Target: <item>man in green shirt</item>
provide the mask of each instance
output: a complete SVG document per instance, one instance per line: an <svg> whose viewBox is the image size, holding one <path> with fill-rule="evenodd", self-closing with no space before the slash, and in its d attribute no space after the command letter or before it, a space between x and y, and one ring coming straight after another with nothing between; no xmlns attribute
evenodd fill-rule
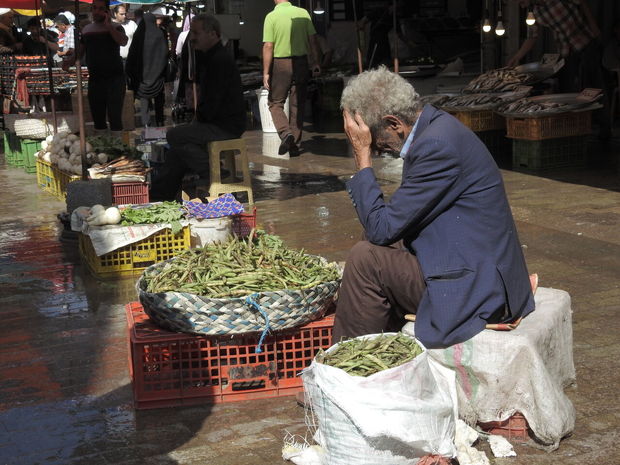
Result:
<svg viewBox="0 0 620 465"><path fill-rule="evenodd" d="M304 9L293 6L290 2L283 0L274 0L275 8L265 17L263 36L263 86L269 90L268 104L274 124L282 141L278 152L281 156L288 152L290 156L299 156L298 144L301 139L308 75L308 52L310 48L314 76L320 73L316 32L308 12ZM284 106L287 96L289 97L289 118L284 111Z"/></svg>

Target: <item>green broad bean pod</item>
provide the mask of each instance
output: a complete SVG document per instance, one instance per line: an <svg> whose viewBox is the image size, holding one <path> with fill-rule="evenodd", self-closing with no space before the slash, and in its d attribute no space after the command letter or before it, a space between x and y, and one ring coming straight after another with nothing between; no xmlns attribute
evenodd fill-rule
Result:
<svg viewBox="0 0 620 465"><path fill-rule="evenodd" d="M202 248L188 250L166 263L159 273L145 273L146 291L152 293L175 292L185 292L212 298L222 298L241 297L252 293L288 289L307 289L322 283L340 279L340 272L336 264L325 264L319 257L306 254L304 250L295 250L287 248L279 237L253 230L245 240L233 236L228 243L214 243Z"/></svg>
<svg viewBox="0 0 620 465"><path fill-rule="evenodd" d="M399 366L412 360L423 352L421 346L412 338L400 333L393 335L380 335L372 339L358 338L342 342L332 351L328 353L321 351L315 356L318 362L341 369L351 375L366 377L381 371Z"/></svg>

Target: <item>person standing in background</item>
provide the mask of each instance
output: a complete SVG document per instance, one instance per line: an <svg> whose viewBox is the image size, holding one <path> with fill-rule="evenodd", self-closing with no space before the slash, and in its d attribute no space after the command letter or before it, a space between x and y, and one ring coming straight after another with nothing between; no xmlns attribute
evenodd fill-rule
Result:
<svg viewBox="0 0 620 465"><path fill-rule="evenodd" d="M56 61L62 61L65 57L74 53L75 46L74 31L74 26L72 26L68 18L63 14L59 14L54 20L56 27L60 33L58 39L58 51L56 54L58 58L55 58Z"/></svg>
<svg viewBox="0 0 620 465"><path fill-rule="evenodd" d="M180 33L177 41L175 53L178 67L178 82L175 82L174 101L177 106L182 109L180 114L176 113L182 119L194 110L193 84L195 77L196 63L200 56L201 52L190 48L190 42L188 39L191 22L196 15L190 12L185 18L183 24L183 31Z"/></svg>
<svg viewBox="0 0 620 465"><path fill-rule="evenodd" d="M607 70L614 71L620 71L620 21L616 21L613 28L613 35L610 40L606 45L604 49L602 61L603 65Z"/></svg>
<svg viewBox="0 0 620 465"><path fill-rule="evenodd" d="M93 22L83 27L82 38L78 51L63 61L63 69L67 69L75 64L76 57L85 55L89 75L88 88L88 98L95 129L99 131L105 131L108 127L107 121L109 121L110 130L114 132L122 130L122 109L126 86L126 80L120 53L120 47L127 44L127 38L122 26L111 21L111 16L108 0L93 0L92 7L92 14Z"/></svg>
<svg viewBox="0 0 620 465"><path fill-rule="evenodd" d="M141 21L143 17L144 13L144 12L141 8L134 11L134 21L138 26Z"/></svg>
<svg viewBox="0 0 620 465"><path fill-rule="evenodd" d="M181 57L182 53L183 46L188 35L190 30L191 21L195 15L191 13L184 18L182 31L179 35L176 44L175 49L175 53L177 58Z"/></svg>
<svg viewBox="0 0 620 465"><path fill-rule="evenodd" d="M132 41L135 31L136 33L137 26L135 22L127 18L127 8L122 4L118 4L113 8L114 16L114 22L122 26L128 39L127 45L120 47L120 54L124 64L126 63L127 57Z"/></svg>
<svg viewBox="0 0 620 465"><path fill-rule="evenodd" d="M608 99L602 63L602 48L600 40L601 33L586 0L516 0L522 8L527 8L532 10L536 19L536 25L530 26L533 34L525 40L517 52L507 63L508 67L516 66L535 45L540 35L539 26L547 27L553 32L560 54L565 60L565 64L558 74L560 92L567 93L581 92L585 88L598 88L603 90L603 108L594 112L593 118L599 126L599 140L609 140L611 133Z"/></svg>
<svg viewBox="0 0 620 465"><path fill-rule="evenodd" d="M141 118L143 126L146 127L150 125L150 101L154 100L156 126L164 126L164 85L168 54L167 42L164 33L156 24L156 19L154 15L146 12L135 34L133 43L129 50L126 66L126 71L129 89L133 90L136 97L140 99Z"/></svg>
<svg viewBox="0 0 620 465"><path fill-rule="evenodd" d="M56 33L48 30L43 31L39 17L32 17L26 24L29 35L25 36L23 42L23 53L27 55L35 56L48 55L48 63L52 63L54 54L58 51L58 37Z"/></svg>
<svg viewBox="0 0 620 465"><path fill-rule="evenodd" d="M22 44L17 41L15 33L13 29L13 19L15 14L11 8L0 8L0 54L12 54L22 49Z"/></svg>
<svg viewBox="0 0 620 465"><path fill-rule="evenodd" d="M359 21L358 28L363 31L368 23L369 29L365 68L371 69L379 67L381 65L391 66L392 56L389 34L393 27L393 7L386 2L382 7L373 9Z"/></svg>
<svg viewBox="0 0 620 465"><path fill-rule="evenodd" d="M278 153L282 155L288 152L291 157L299 155L299 143L301 139L309 69L308 64L308 52L310 48L313 75L319 75L321 71L319 62L318 43L315 30L308 12L304 9L293 6L290 2L283 0L274 0L275 8L265 18L263 32L263 86L269 90L268 104L271 115L281 141ZM289 97L289 118L284 111L284 103Z"/></svg>

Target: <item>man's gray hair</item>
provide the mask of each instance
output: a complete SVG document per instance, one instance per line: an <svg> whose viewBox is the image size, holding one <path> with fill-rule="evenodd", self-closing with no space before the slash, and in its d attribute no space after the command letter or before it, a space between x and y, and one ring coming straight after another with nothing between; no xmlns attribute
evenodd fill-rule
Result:
<svg viewBox="0 0 620 465"><path fill-rule="evenodd" d="M213 15L204 13L205 14L200 14L193 17L192 21L200 21L203 27L206 32L215 31L218 36L221 36L221 27L219 22Z"/></svg>
<svg viewBox="0 0 620 465"><path fill-rule="evenodd" d="M366 71L351 79L342 93L340 108L351 113L358 113L373 132L384 127L383 117L387 115L393 115L402 119L405 123L413 125L419 112L423 107L420 97L411 84L397 74L390 71L383 65L377 69Z"/></svg>

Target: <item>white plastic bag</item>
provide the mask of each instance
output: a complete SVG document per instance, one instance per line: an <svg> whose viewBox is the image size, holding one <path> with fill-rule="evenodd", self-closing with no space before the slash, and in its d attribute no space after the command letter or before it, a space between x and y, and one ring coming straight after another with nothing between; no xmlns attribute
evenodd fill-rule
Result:
<svg viewBox="0 0 620 465"><path fill-rule="evenodd" d="M397 367L379 372L368 377L351 376L342 370L319 363L315 360L302 374L306 394L312 406L318 425L326 463L330 465L390 465L415 464L420 457L429 454L439 454L453 458L456 452L454 442L456 411L456 384L454 372L431 360L425 351L412 361ZM369 335L362 338L373 338L379 335Z"/></svg>

